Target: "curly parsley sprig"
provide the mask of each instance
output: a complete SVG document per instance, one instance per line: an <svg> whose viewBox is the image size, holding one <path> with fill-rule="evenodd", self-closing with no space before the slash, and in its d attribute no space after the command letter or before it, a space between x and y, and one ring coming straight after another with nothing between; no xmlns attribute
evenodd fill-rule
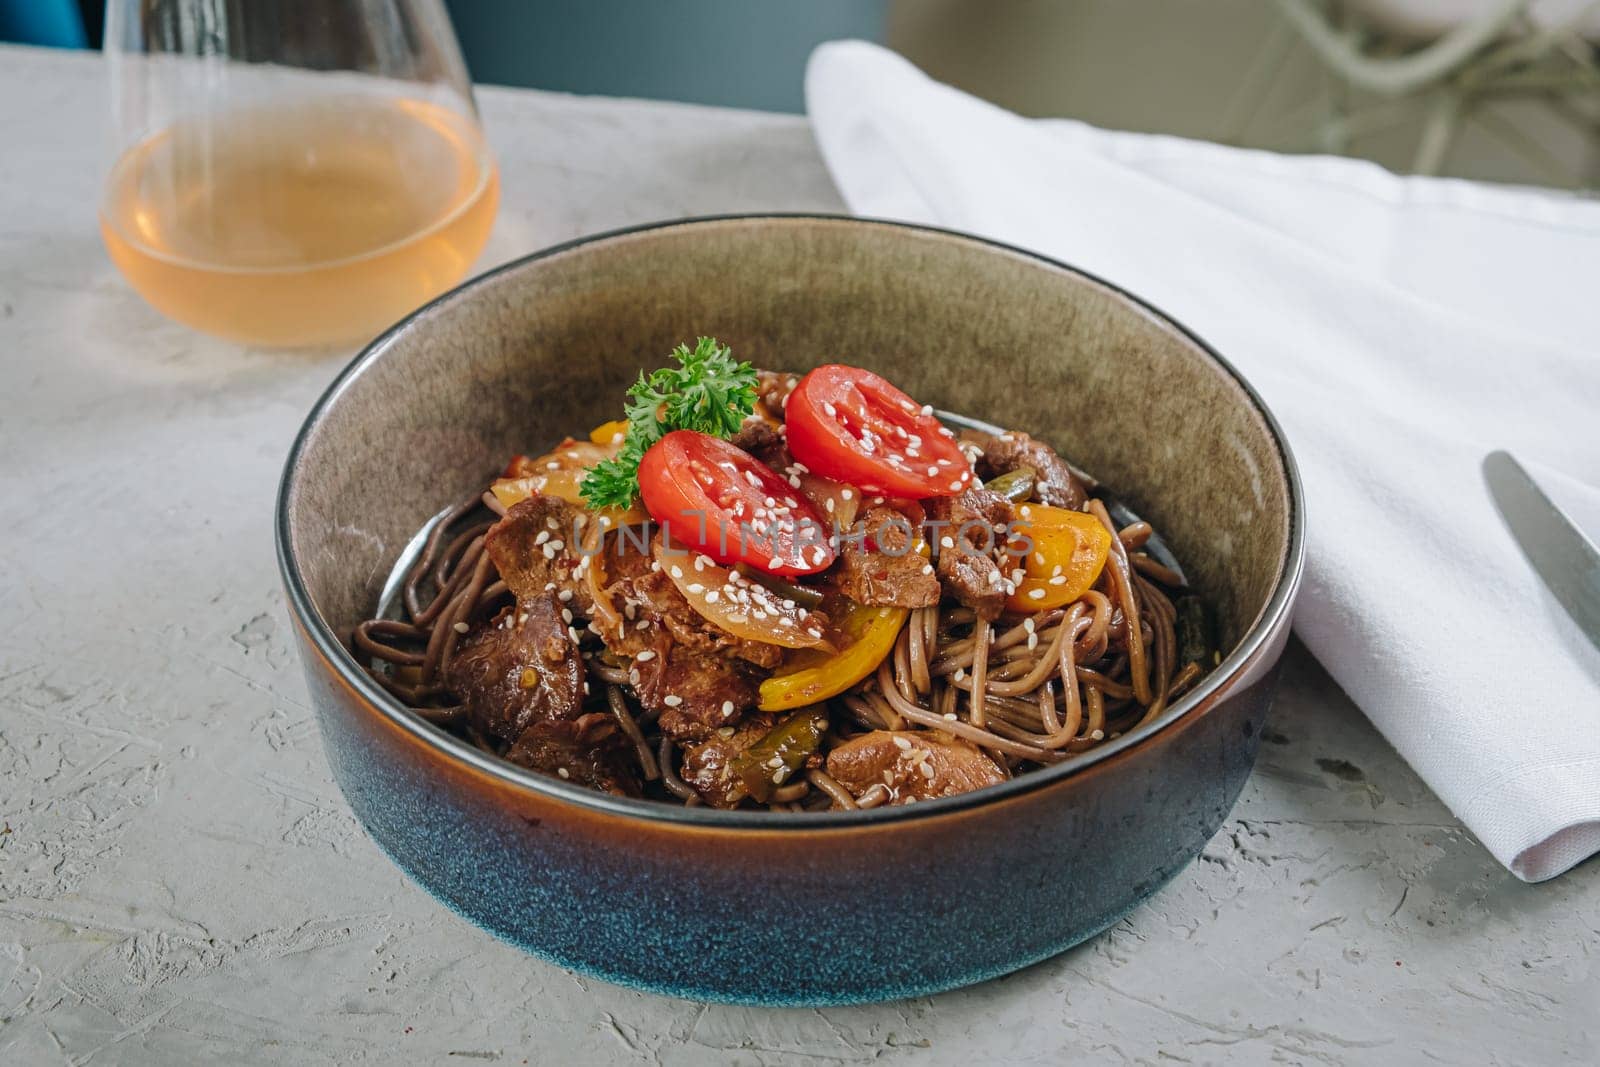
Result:
<svg viewBox="0 0 1600 1067"><path fill-rule="evenodd" d="M711 337L700 337L693 351L682 343L671 353L680 366L666 366L638 379L628 390L625 410L628 426L618 454L589 468L581 486L582 496L591 507L630 507L638 491L637 476L639 463L646 451L669 432L686 428L722 438L731 437L755 408L756 372L749 363L733 360L730 349Z"/></svg>

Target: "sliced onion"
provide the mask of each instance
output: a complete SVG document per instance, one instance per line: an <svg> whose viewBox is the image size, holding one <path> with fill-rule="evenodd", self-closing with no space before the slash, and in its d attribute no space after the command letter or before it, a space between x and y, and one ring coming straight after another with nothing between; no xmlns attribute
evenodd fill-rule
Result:
<svg viewBox="0 0 1600 1067"><path fill-rule="evenodd" d="M797 474L800 492L815 505L825 521L835 524L839 529L848 530L852 525L861 503L862 491L855 487L807 472Z"/></svg>
<svg viewBox="0 0 1600 1067"><path fill-rule="evenodd" d="M551 452L537 458L518 456L509 465L504 476L493 483L491 489L502 506L508 509L517 503L534 495L555 497L595 513L606 530L625 524L644 522L649 516L638 504L627 509L607 508L594 511L585 504L581 491L582 480L588 468L602 460L613 457L620 446L620 441L604 445L567 438Z"/></svg>
<svg viewBox="0 0 1600 1067"><path fill-rule="evenodd" d="M668 546L658 541L653 549L654 559L695 611L713 625L739 638L790 648L830 648L817 615L792 600L780 598L764 586L689 550Z"/></svg>

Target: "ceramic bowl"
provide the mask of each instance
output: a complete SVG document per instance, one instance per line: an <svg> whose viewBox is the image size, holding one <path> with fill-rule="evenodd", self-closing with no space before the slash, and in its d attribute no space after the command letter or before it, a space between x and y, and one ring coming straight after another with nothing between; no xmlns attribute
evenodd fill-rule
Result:
<svg viewBox="0 0 1600 1067"><path fill-rule="evenodd" d="M403 320L355 358L312 410L289 456L276 515L279 560L329 763L355 814L396 864L445 904L488 931L566 968L637 987L688 997L763 1004L822 1005L916 996L994 977L1058 953L1106 929L1188 865L1225 819L1253 765L1303 560L1302 503L1293 461L1271 416L1249 386L1206 344L1134 296L1058 262L956 233L840 217L759 216L681 221L586 238L523 258L466 283ZM678 342L713 334L756 365L796 371L838 360L878 370L923 402L1042 436L1157 525L1217 614L1225 657L1219 668L1156 722L1063 763L977 792L906 807L808 815L688 808L600 795L506 764L421 721L363 674L342 640L376 605L384 579L416 530L444 506L483 485L513 452L539 452L560 438L617 416L624 386Z"/></svg>

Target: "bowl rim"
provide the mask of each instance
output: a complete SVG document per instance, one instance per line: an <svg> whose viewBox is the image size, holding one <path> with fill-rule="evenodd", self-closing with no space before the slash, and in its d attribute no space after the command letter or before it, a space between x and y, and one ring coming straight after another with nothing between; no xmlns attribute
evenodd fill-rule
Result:
<svg viewBox="0 0 1600 1067"><path fill-rule="evenodd" d="M1305 566L1304 496L1298 466L1278 420L1249 381L1205 340L1156 306L1103 277L1041 253L958 230L891 219L813 212L752 212L687 217L645 223L585 235L522 255L467 279L407 314L364 346L321 393L298 430L285 461L275 503L274 537L277 561L291 614L330 668L375 712L424 746L508 786L547 801L572 803L597 813L652 823L678 823L705 829L790 833L855 828L952 814L1048 788L1130 750L1201 710L1214 696L1231 687L1286 624ZM1080 277L1109 291L1183 337L1234 381L1264 422L1276 448L1288 489L1288 542L1269 598L1236 646L1206 678L1155 721L1062 762L973 791L916 803L852 811L810 813L799 819L793 813L692 807L607 794L526 769L484 752L421 718L368 676L314 606L290 548L289 510L303 455L311 437L353 382L397 343L412 326L491 279L583 247L663 230L722 224L765 222L809 222L895 229L962 241Z"/></svg>

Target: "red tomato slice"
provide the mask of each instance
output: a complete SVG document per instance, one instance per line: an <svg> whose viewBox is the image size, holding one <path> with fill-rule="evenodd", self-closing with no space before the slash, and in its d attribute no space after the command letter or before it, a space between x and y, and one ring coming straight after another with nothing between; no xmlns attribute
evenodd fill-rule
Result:
<svg viewBox="0 0 1600 1067"><path fill-rule="evenodd" d="M806 374L792 392L786 406L787 444L792 455L815 473L885 495L918 499L958 495L972 483L973 472L950 432L925 408L880 376L864 369L840 365L823 365Z"/></svg>
<svg viewBox="0 0 1600 1067"><path fill-rule="evenodd" d="M813 505L772 470L729 442L696 431L680 430L669 433L649 449L641 460L638 477L641 498L654 520L669 526L672 538L721 563L743 562L768 573L792 577L821 573L836 557L829 541L830 530Z"/></svg>

